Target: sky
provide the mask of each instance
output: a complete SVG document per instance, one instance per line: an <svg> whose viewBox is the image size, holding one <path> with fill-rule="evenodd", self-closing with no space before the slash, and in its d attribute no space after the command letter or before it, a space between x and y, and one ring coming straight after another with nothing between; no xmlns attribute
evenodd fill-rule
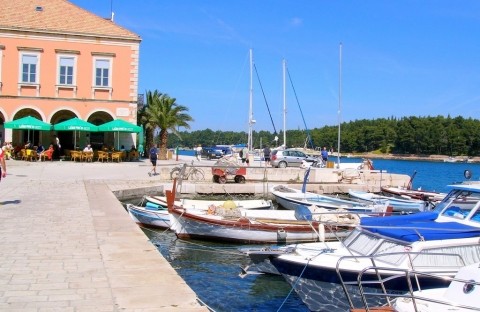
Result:
<svg viewBox="0 0 480 312"><path fill-rule="evenodd" d="M338 123L365 119L438 116L448 116L480 119L480 0L404 0L400 1L384 0L172 0L70 0L75 4L102 17L109 17L113 8L115 23L141 36L139 79L139 93L156 90L176 99L177 104L186 106L194 120L189 131L208 129L226 131L248 131L249 111L252 106L255 131L266 130L271 132L284 130L284 119L287 130L302 130L338 125ZM250 77L250 49L255 67L252 83ZM284 91L283 59L288 72ZM250 82L254 89L250 93Z"/></svg>

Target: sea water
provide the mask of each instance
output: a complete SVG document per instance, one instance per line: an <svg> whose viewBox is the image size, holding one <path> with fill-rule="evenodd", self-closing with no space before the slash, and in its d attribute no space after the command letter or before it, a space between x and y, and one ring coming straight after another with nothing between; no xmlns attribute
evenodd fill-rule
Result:
<svg viewBox="0 0 480 312"><path fill-rule="evenodd" d="M215 311L309 311L289 285L281 276L263 275L248 275L241 278L241 268L247 266L249 262L248 257L239 252L239 248L244 246L214 243L194 240L188 241L178 240L172 232L142 229L172 266L205 304ZM390 160L376 159L373 164L376 170L380 170L392 173L411 175L416 172L413 182L413 188L443 192L448 192L447 185L465 181L464 171L469 169L472 174L472 180L480 180L480 164L397 160ZM341 159L342 162L360 162L359 158Z"/></svg>

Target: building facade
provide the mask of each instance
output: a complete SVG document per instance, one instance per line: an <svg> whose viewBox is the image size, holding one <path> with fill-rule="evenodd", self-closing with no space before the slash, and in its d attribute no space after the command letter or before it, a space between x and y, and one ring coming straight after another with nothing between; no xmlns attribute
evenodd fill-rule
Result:
<svg viewBox="0 0 480 312"><path fill-rule="evenodd" d="M73 149L74 140L80 147L90 142L96 149L103 145L112 146L120 139L121 144L129 147L135 143L136 134L120 133L120 138L116 138L114 133L87 133L77 132L75 140L73 131L49 132L5 129L2 123L28 116L32 116L53 125L72 118L77 117L97 125L116 119L121 119L136 124L137 114L139 53L141 39L138 35L117 25L112 21L93 14L65 0L0 0L0 141L11 141L15 145L22 144L29 139L34 144L48 145L55 134L59 137L63 148Z"/></svg>

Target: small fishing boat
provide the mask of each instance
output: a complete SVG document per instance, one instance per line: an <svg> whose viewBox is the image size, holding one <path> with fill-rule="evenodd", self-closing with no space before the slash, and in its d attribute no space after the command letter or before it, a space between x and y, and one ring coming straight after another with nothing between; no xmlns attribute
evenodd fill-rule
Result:
<svg viewBox="0 0 480 312"><path fill-rule="evenodd" d="M429 203L423 200L411 199L404 199L386 196L369 192L354 190L349 190L349 194L352 198L369 203L375 203L384 200L388 200L390 205L395 212L412 213L429 210Z"/></svg>
<svg viewBox="0 0 480 312"><path fill-rule="evenodd" d="M276 185L271 188L270 191L279 205L286 209L294 210L300 206L315 207L320 207L333 210L338 209L343 209L352 212L362 214L381 213L385 212L388 206L388 200L380 200L375 203L368 203L349 200L331 196L324 195L296 189L283 185Z"/></svg>
<svg viewBox="0 0 480 312"><path fill-rule="evenodd" d="M416 190L408 189L400 187L393 187L381 187L382 193L390 197L394 196L405 199L414 199L432 202L437 203L443 200L443 198L448 194L437 192L432 191Z"/></svg>
<svg viewBox="0 0 480 312"><path fill-rule="evenodd" d="M161 228L161 229L170 228L170 215L167 208L160 205L154 205L156 206L146 204L146 206L138 206L131 204L127 204L126 208L131 218L138 224L146 227Z"/></svg>
<svg viewBox="0 0 480 312"><path fill-rule="evenodd" d="M263 210L268 209L273 209L273 204L271 200L259 199L244 199L240 200L236 199L219 200L199 199L175 199L175 205L183 207L187 209L208 210L209 207L213 205L217 207L230 207L246 209L248 210L253 209L259 209ZM151 203L155 205L159 205L167 208L167 198L164 196L145 196L144 198L147 203Z"/></svg>
<svg viewBox="0 0 480 312"><path fill-rule="evenodd" d="M310 210L306 207L294 211L284 210L223 209L213 208L206 210L195 210L176 205L174 200L175 192L167 190L168 208L172 218L171 228L180 239L196 239L248 244L261 244L265 243L282 244L300 242L313 242L321 240L337 239L346 236L357 221L352 216L352 224L345 223L341 224L330 222L315 221ZM174 190L176 181L174 181Z"/></svg>

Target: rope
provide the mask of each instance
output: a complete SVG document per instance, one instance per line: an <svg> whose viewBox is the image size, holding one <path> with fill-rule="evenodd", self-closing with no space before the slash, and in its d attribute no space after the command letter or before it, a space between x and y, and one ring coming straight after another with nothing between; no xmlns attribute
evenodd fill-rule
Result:
<svg viewBox="0 0 480 312"><path fill-rule="evenodd" d="M282 308L293 291L298 283L301 277L305 271L310 261L310 259L308 259L308 260L300 275L299 275L294 284L293 284L291 289L284 300L280 306L277 310L277 312L279 312Z"/></svg>
<svg viewBox="0 0 480 312"><path fill-rule="evenodd" d="M267 102L266 98L261 81L255 64L254 65L255 73L256 73L262 93L263 97L264 97L265 103L267 107L268 112L272 123L272 125L274 129L274 134L276 134L277 133L273 120L268 103Z"/></svg>

